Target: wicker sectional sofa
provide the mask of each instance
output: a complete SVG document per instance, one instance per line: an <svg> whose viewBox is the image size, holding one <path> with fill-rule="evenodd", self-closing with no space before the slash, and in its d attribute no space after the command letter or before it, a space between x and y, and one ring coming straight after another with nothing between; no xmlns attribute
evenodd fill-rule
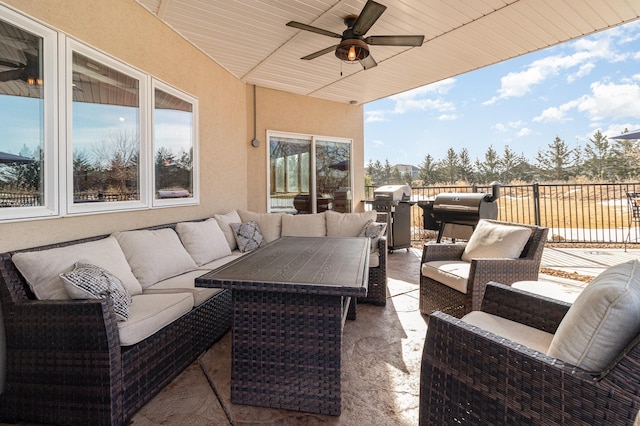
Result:
<svg viewBox="0 0 640 426"><path fill-rule="evenodd" d="M255 221L260 224L266 241L290 232L315 232L312 224L327 223L323 215L294 220L279 214L263 214L239 210L198 221L169 224L99 236L0 254L0 292L6 337L6 377L0 401L0 421L21 421L60 424L118 425L127 423L136 412L199 356L228 331L231 325L231 294L229 290L196 288L193 283L195 278L242 255L236 247L229 223ZM76 262L93 264L110 271L120 279L132 298L126 322L118 319L112 298L72 300L66 295L58 274L74 268ZM386 239L380 237L370 272L370 294L364 301L383 304L386 297ZM352 234L372 213L334 216L329 222ZM201 234L213 230L215 237L201 238Z"/></svg>

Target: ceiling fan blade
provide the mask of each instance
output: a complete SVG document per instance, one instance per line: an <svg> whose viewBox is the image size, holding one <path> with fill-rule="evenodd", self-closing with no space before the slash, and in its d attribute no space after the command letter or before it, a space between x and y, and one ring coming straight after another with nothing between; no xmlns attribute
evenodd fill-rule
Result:
<svg viewBox="0 0 640 426"><path fill-rule="evenodd" d="M424 36L412 35L392 35L390 36L371 36L366 38L365 42L370 45L376 45L399 46L421 46L424 41Z"/></svg>
<svg viewBox="0 0 640 426"><path fill-rule="evenodd" d="M327 36L337 38L342 38L342 34L335 33L330 31L315 27L305 24L294 21L290 21L285 25L295 28Z"/></svg>
<svg viewBox="0 0 640 426"><path fill-rule="evenodd" d="M354 24L352 30L355 35L363 36L373 25L380 17L386 9L386 6L379 4L372 0L368 0Z"/></svg>
<svg viewBox="0 0 640 426"><path fill-rule="evenodd" d="M377 63L372 56L373 55L369 55L369 56L362 60L360 60L360 64L361 64L364 70L367 70L376 66L377 66Z"/></svg>
<svg viewBox="0 0 640 426"><path fill-rule="evenodd" d="M331 52L335 51L338 45L334 45L321 50L303 57L300 59L307 60L311 60L328 53Z"/></svg>

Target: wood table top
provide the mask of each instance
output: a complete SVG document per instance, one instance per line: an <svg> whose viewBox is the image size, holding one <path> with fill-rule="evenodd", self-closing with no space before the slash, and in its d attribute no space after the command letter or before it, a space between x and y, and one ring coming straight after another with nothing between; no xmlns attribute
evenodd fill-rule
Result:
<svg viewBox="0 0 640 426"><path fill-rule="evenodd" d="M280 292L324 294L361 297L366 295L367 288L370 242L368 238L354 237L283 237L197 278L195 282L197 287L218 287L223 288Z"/></svg>

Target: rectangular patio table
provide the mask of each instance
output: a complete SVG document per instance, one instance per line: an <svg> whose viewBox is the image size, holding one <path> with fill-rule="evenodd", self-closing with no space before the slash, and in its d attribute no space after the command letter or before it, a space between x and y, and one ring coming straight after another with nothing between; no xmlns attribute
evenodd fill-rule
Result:
<svg viewBox="0 0 640 426"><path fill-rule="evenodd" d="M368 238L317 237L283 237L264 246L196 279L196 286L228 288L232 290L233 300L231 402L334 415L341 414L341 347L343 326L351 297L366 297L370 243Z"/></svg>

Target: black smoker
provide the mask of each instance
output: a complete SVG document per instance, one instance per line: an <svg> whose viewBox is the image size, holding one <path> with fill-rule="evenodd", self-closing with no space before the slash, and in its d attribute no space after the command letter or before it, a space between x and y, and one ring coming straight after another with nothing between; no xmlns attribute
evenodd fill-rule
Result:
<svg viewBox="0 0 640 426"><path fill-rule="evenodd" d="M498 207L496 201L499 197L499 192L500 184L494 183L492 186L492 193L443 193L439 194L432 200L421 201L417 204L423 209L424 227L426 229L438 230L437 242L440 242L445 228L445 224L454 224L470 226L474 228L480 219L497 219L498 213Z"/></svg>
<svg viewBox="0 0 640 426"><path fill-rule="evenodd" d="M387 218L387 240L389 252L398 249L411 247L411 205L416 203L410 201L411 193L411 188L407 185L386 185L374 189L374 198L372 202L372 208L379 213L386 213Z"/></svg>

